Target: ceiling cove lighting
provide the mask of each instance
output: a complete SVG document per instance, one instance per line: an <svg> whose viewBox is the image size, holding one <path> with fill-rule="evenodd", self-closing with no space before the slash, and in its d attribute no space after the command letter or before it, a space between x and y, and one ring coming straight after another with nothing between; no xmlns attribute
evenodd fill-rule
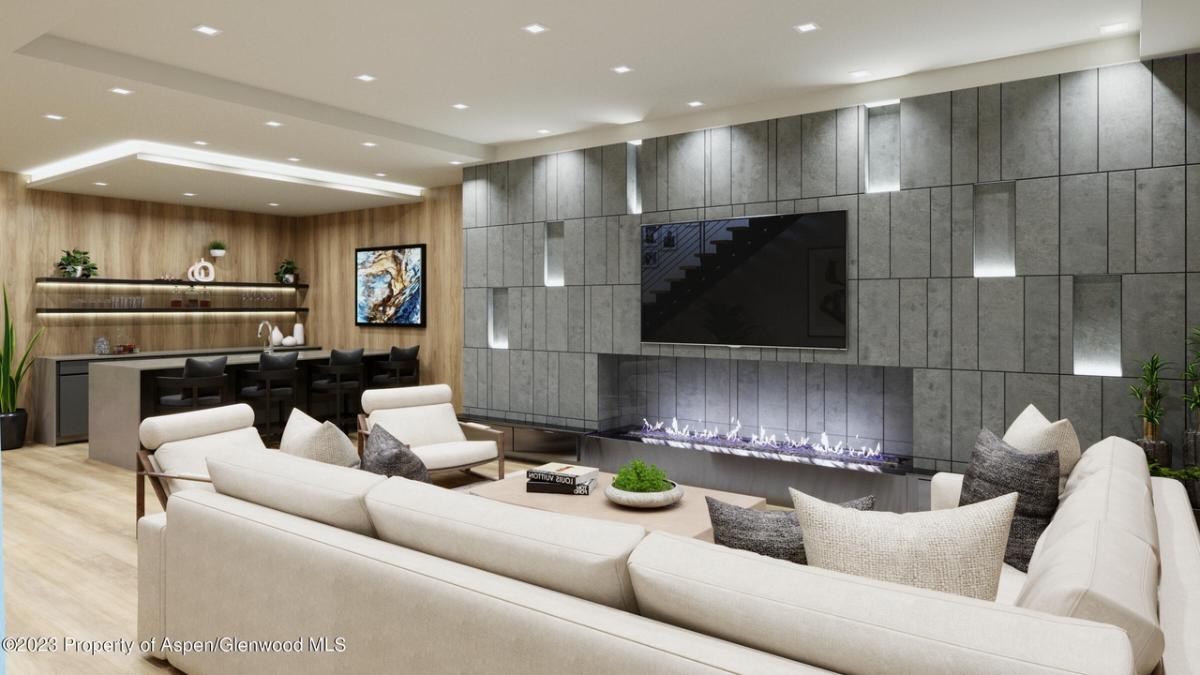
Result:
<svg viewBox="0 0 1200 675"><path fill-rule="evenodd" d="M457 110L465 110L470 108L470 106L466 104L462 103L454 103L451 107Z"/></svg>
<svg viewBox="0 0 1200 675"><path fill-rule="evenodd" d="M270 120L264 123L266 126L274 128L282 127L283 125L282 123L274 120Z"/></svg>
<svg viewBox="0 0 1200 675"><path fill-rule="evenodd" d="M462 165L464 162L460 160L451 160L449 163L452 165L457 166Z"/></svg>
<svg viewBox="0 0 1200 675"><path fill-rule="evenodd" d="M704 102L698 100L694 100L687 103L688 106L694 108L703 106Z"/></svg>
<svg viewBox="0 0 1200 675"><path fill-rule="evenodd" d="M621 74L626 74L633 71L633 69L626 65L618 65L611 69L614 73Z"/></svg>
<svg viewBox="0 0 1200 675"><path fill-rule="evenodd" d="M221 34L223 30L204 24L200 24L192 28L193 31L209 37L214 37Z"/></svg>
<svg viewBox="0 0 1200 675"><path fill-rule="evenodd" d="M1129 24L1124 22L1110 24L1100 27L1100 33L1105 34L1113 34L1125 31L1129 28Z"/></svg>
<svg viewBox="0 0 1200 675"><path fill-rule="evenodd" d="M795 30L800 33L806 33L816 31L820 29L820 26L811 22L807 22L809 23L804 23L794 26Z"/></svg>
<svg viewBox="0 0 1200 675"><path fill-rule="evenodd" d="M531 34L537 35L547 31L547 27L537 22L526 25L521 29Z"/></svg>
<svg viewBox="0 0 1200 675"><path fill-rule="evenodd" d="M377 78L374 76L367 74L358 74L354 79L358 80L365 83L369 83L375 81Z"/></svg>
<svg viewBox="0 0 1200 675"><path fill-rule="evenodd" d="M53 121L61 121L65 119L65 117L61 115L51 113L43 114L43 118Z"/></svg>
<svg viewBox="0 0 1200 675"><path fill-rule="evenodd" d="M127 159L198 169L223 173L393 198L420 198L424 192L422 187L372 178L321 170L289 163L270 161L142 140L127 140L20 172L27 176L29 187L37 187L50 181L100 165Z"/></svg>
<svg viewBox="0 0 1200 675"><path fill-rule="evenodd" d="M873 108L882 107L899 104L901 100L897 99L885 99L862 104L868 109Z"/></svg>
<svg viewBox="0 0 1200 675"><path fill-rule="evenodd" d="M628 141L629 145L636 146L641 146L643 142L642 139L636 139L638 140L634 140Z"/></svg>
<svg viewBox="0 0 1200 675"><path fill-rule="evenodd" d="M110 92L117 95L126 96L130 95L134 92L132 90L120 87L114 87L107 90Z"/></svg>

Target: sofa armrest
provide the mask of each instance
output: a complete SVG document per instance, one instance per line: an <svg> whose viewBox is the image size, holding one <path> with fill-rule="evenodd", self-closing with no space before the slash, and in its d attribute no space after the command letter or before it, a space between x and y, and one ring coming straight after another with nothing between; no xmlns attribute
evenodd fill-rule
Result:
<svg viewBox="0 0 1200 675"><path fill-rule="evenodd" d="M964 475L948 472L938 472L933 476L931 484L931 510L938 510L958 507Z"/></svg>
<svg viewBox="0 0 1200 675"><path fill-rule="evenodd" d="M505 475L504 464L505 459L504 432L480 423L459 421L460 426L466 439L470 441L492 441L496 444L498 468L497 480L503 479Z"/></svg>
<svg viewBox="0 0 1200 675"><path fill-rule="evenodd" d="M1151 483L1160 550L1161 569L1159 593L1159 618L1165 641L1162 664L1164 675L1200 672L1200 641L1196 640L1195 627L1200 620L1200 580L1195 572L1200 568L1200 533L1185 489L1180 481L1153 476Z"/></svg>
<svg viewBox="0 0 1200 675"><path fill-rule="evenodd" d="M158 648L165 633L165 540L166 512L140 518L137 523L138 565L138 604L137 635L140 642L153 640L157 648L148 654L157 658L166 658Z"/></svg>

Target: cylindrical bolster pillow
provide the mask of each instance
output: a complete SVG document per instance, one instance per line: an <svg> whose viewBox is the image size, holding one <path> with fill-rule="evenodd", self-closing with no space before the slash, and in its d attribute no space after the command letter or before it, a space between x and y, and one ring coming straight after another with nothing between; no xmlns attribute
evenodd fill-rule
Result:
<svg viewBox="0 0 1200 675"><path fill-rule="evenodd" d="M445 384L435 384L431 385L367 390L362 394L362 408L365 413L369 414L377 410L423 406L447 403L452 402L452 392L449 386Z"/></svg>
<svg viewBox="0 0 1200 675"><path fill-rule="evenodd" d="M154 450L166 443L176 441L207 436L249 427L254 424L254 410L246 403L226 406L148 418L141 423L139 430L140 443L146 448Z"/></svg>

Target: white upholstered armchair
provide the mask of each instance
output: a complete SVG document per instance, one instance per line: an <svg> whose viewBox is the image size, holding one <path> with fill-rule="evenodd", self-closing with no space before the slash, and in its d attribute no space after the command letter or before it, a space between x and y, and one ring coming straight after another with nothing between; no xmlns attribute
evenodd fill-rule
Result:
<svg viewBox="0 0 1200 675"><path fill-rule="evenodd" d="M465 470L493 461L498 461L498 480L504 477L503 432L481 424L458 421L452 402L452 391L447 384L368 390L362 394L362 414L359 419L359 451L360 457L371 431L377 424L407 445L423 462L429 471Z"/></svg>
<svg viewBox="0 0 1200 675"><path fill-rule="evenodd" d="M140 424L136 494L136 514L139 519L144 515L145 483L148 479L160 503L165 508L170 493L189 488L211 489L206 462L207 458L228 456L247 449L266 449L254 425L255 413L246 403L226 406L147 418Z"/></svg>

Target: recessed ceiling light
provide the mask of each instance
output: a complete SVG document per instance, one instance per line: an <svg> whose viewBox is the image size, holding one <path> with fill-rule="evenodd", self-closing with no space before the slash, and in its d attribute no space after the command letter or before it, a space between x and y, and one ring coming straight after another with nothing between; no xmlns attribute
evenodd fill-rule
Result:
<svg viewBox="0 0 1200 675"><path fill-rule="evenodd" d="M269 205L267 206L274 207L278 207L279 205L279 203L271 202L267 204Z"/></svg>
<svg viewBox="0 0 1200 675"><path fill-rule="evenodd" d="M206 146L210 144L206 141L200 140L195 140L192 144L199 146Z"/></svg>
<svg viewBox="0 0 1200 675"><path fill-rule="evenodd" d="M211 37L216 36L222 33L222 30L208 25L201 24L194 27L192 30L203 35Z"/></svg>
<svg viewBox="0 0 1200 675"><path fill-rule="evenodd" d="M377 143L369 141L364 141L361 145L369 148L378 146L377 145Z"/></svg>
<svg viewBox="0 0 1200 675"><path fill-rule="evenodd" d="M355 75L355 79L367 83L375 81L377 78L369 74L361 74L356 76Z"/></svg>
<svg viewBox="0 0 1200 675"><path fill-rule="evenodd" d="M610 69L614 72L618 74L624 74L632 72L632 68L626 65L619 65Z"/></svg>
<svg viewBox="0 0 1200 675"><path fill-rule="evenodd" d="M537 23L532 23L525 26L522 29L531 34L539 34L544 32L548 30L544 25Z"/></svg>
<svg viewBox="0 0 1200 675"><path fill-rule="evenodd" d="M386 177L387 174L384 172L377 172L373 174L377 177Z"/></svg>
<svg viewBox="0 0 1200 675"><path fill-rule="evenodd" d="M470 106L466 104L462 103L456 103L451 106L457 110L467 110Z"/></svg>
<svg viewBox="0 0 1200 675"><path fill-rule="evenodd" d="M44 119L55 121L61 121L65 119L65 117L61 115L51 113L43 114Z"/></svg>
<svg viewBox="0 0 1200 675"><path fill-rule="evenodd" d="M1099 31L1103 34L1109 34L1121 32L1125 30L1129 27L1128 23L1122 22L1102 26Z"/></svg>
<svg viewBox="0 0 1200 675"><path fill-rule="evenodd" d="M705 104L701 101L697 100L694 100L689 102L688 101L687 105L694 108L703 106Z"/></svg>
<svg viewBox="0 0 1200 675"><path fill-rule="evenodd" d="M812 32L820 29L819 25L811 22L807 22L809 23L804 23L794 26L794 29L798 32L803 33Z"/></svg>
<svg viewBox="0 0 1200 675"><path fill-rule="evenodd" d="M182 196L187 197L193 197L197 196L196 193L189 192L186 192L182 193Z"/></svg>
<svg viewBox="0 0 1200 675"><path fill-rule="evenodd" d="M551 133L552 132L548 129L538 129L537 132L539 134L546 135Z"/></svg>
<svg viewBox="0 0 1200 675"><path fill-rule="evenodd" d="M133 93L133 91L125 88L119 87L114 87L108 90L111 92L118 95L126 96Z"/></svg>
<svg viewBox="0 0 1200 675"><path fill-rule="evenodd" d="M93 183L96 186L102 187L106 187L108 184L105 182L98 181Z"/></svg>
<svg viewBox="0 0 1200 675"><path fill-rule="evenodd" d="M849 73L850 77L857 79L865 78L869 76L870 72L866 70L857 70Z"/></svg>
<svg viewBox="0 0 1200 675"><path fill-rule="evenodd" d="M275 128L283 126L282 123L274 120L270 120L264 123L266 126Z"/></svg>
<svg viewBox="0 0 1200 675"><path fill-rule="evenodd" d="M634 140L628 141L629 145L637 146L641 146L643 142L641 139L636 139L638 140Z"/></svg>
<svg viewBox="0 0 1200 675"><path fill-rule="evenodd" d="M301 160L300 158L296 157L289 157L288 156L287 161L292 162L300 162Z"/></svg>

